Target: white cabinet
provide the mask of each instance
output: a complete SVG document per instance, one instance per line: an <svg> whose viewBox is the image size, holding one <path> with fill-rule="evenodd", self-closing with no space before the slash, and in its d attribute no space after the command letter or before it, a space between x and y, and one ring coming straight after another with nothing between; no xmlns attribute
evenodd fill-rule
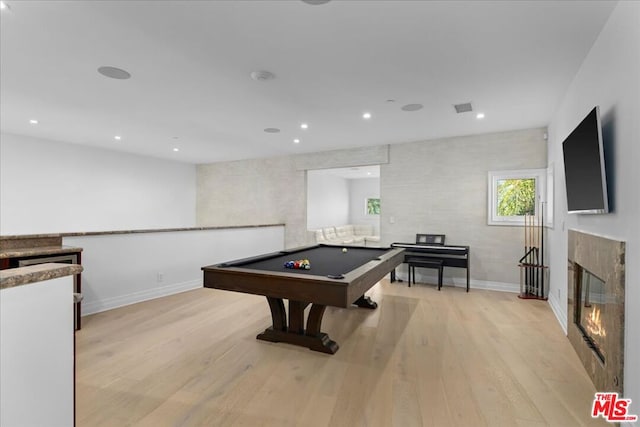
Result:
<svg viewBox="0 0 640 427"><path fill-rule="evenodd" d="M40 426L67 427L74 425L74 360L73 275L7 288L0 290L0 427Z"/></svg>

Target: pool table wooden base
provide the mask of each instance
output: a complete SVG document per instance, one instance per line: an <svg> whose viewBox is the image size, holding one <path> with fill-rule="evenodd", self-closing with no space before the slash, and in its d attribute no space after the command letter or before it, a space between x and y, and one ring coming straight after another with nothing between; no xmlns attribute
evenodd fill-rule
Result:
<svg viewBox="0 0 640 427"><path fill-rule="evenodd" d="M263 333L257 335L256 339L273 342L282 342L299 346L306 347L312 350L329 354L335 354L339 348L338 344L334 341L330 339L326 333L320 333L316 336L311 336L304 334L297 334L286 331L275 330L271 327L266 329Z"/></svg>
<svg viewBox="0 0 640 427"><path fill-rule="evenodd" d="M321 332L321 324L326 306L318 304L311 304L305 329L304 324L304 312L309 303L289 299L289 316L288 323L283 299L266 296L270 308L273 324L262 333L257 335L256 339L273 342L283 342L308 348L312 350L330 354L336 353L339 348L338 344L325 333ZM368 297L363 296L353 303L361 307L375 309L378 305Z"/></svg>

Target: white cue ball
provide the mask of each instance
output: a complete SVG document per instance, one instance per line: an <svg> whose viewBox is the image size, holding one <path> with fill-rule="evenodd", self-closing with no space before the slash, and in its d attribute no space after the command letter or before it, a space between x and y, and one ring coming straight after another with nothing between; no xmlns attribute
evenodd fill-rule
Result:
<svg viewBox="0 0 640 427"><path fill-rule="evenodd" d="M344 253L348 252L347 251L347 248L343 248L342 251Z"/></svg>

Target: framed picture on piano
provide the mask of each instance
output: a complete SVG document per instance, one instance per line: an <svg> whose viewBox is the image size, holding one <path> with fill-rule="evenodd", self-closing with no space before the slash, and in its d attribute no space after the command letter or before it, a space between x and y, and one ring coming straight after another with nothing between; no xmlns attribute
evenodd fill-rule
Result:
<svg viewBox="0 0 640 427"><path fill-rule="evenodd" d="M445 234L416 234L416 244L421 244L444 245L445 239Z"/></svg>

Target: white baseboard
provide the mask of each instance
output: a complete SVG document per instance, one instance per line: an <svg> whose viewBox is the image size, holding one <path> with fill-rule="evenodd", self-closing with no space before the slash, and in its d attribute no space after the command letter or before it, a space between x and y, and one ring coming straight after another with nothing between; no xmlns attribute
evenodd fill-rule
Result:
<svg viewBox="0 0 640 427"><path fill-rule="evenodd" d="M561 309L560 304L557 298L550 293L548 300L549 304L561 327L566 335L568 331L567 330L567 315L565 311Z"/></svg>
<svg viewBox="0 0 640 427"><path fill-rule="evenodd" d="M478 289L490 290L495 291L516 293L520 293L520 285L517 283L510 283L490 281L485 281L472 279L470 285L471 288ZM460 280L455 286L466 286L466 280Z"/></svg>
<svg viewBox="0 0 640 427"><path fill-rule="evenodd" d="M85 302L82 303L82 315L88 315L136 303L195 289L202 287L202 280L199 279L191 281L175 284L154 288L129 294L105 299L97 301Z"/></svg>
<svg viewBox="0 0 640 427"><path fill-rule="evenodd" d="M83 316L93 314L112 309L153 299L203 287L200 279L191 281L149 289L147 290L105 299L97 301L83 302L82 307L82 312ZM506 292L519 293L519 284L508 283L471 279L469 288ZM466 279L462 278L453 278L453 281L447 281L442 285L466 288ZM437 276L418 275L418 281L425 283L437 283ZM406 277L399 277L406 281Z"/></svg>
<svg viewBox="0 0 640 427"><path fill-rule="evenodd" d="M479 289L505 292L520 293L520 285L516 283L510 283L472 279L470 281L470 289ZM443 286L453 286L466 288L466 278L456 277L448 280L443 280ZM437 284L437 275L429 275L417 274L417 282ZM408 280L406 274L401 277L404 281Z"/></svg>

